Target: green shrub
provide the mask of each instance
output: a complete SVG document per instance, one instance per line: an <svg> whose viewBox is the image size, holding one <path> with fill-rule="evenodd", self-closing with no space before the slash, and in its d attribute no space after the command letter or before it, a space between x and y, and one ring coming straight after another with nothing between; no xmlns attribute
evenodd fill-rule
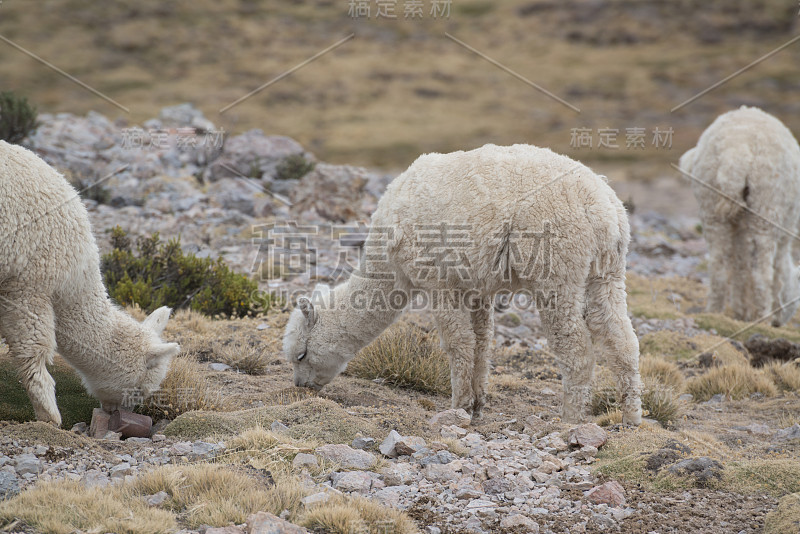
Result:
<svg viewBox="0 0 800 534"><path fill-rule="evenodd" d="M149 312L166 305L175 309L188 308L210 316L220 315L241 317L258 311L251 297L257 290L257 284L246 276L232 272L221 258L214 260L184 253L181 249L179 238L163 243L157 233L148 238L137 239L137 254L132 253L130 237L119 227L112 229L112 242L113 250L102 257L102 267L105 282L111 297L122 305L138 304L141 308Z"/></svg>
<svg viewBox="0 0 800 534"><path fill-rule="evenodd" d="M33 131L37 126L37 113L36 108L30 105L25 97L20 97L11 92L2 92L0 95L0 139L12 143L18 143Z"/></svg>
<svg viewBox="0 0 800 534"><path fill-rule="evenodd" d="M306 159L302 154L294 154L287 157L280 162L276 169L276 179L283 180L300 179L315 168L315 163Z"/></svg>

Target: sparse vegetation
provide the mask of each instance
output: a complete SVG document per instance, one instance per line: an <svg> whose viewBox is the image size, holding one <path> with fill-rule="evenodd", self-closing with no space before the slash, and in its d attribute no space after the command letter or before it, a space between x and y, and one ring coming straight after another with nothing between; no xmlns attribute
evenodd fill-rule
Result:
<svg viewBox="0 0 800 534"><path fill-rule="evenodd" d="M644 361L641 371L643 384L642 400L643 416L657 420L663 427L671 427L677 422L683 410L678 397L683 391L683 377L673 374L678 369L670 362ZM621 422L621 413L619 409L617 398L618 392L610 372L604 368L600 368L594 383L591 405L591 414L600 417L598 424L606 425Z"/></svg>
<svg viewBox="0 0 800 534"><path fill-rule="evenodd" d="M361 351L349 365L346 372L351 375L371 380L380 380L387 384L436 394L450 395L450 371L447 356L439 347L432 335L413 325L403 324L390 328L375 341Z"/></svg>
<svg viewBox="0 0 800 534"><path fill-rule="evenodd" d="M315 168L315 163L306 159L302 154L294 154L287 157L280 162L276 168L276 179L283 180L298 180L310 172Z"/></svg>
<svg viewBox="0 0 800 534"><path fill-rule="evenodd" d="M786 534L796 529L800 523L800 492L784 496L780 501L778 507L774 510L768 513L765 519L764 534Z"/></svg>
<svg viewBox="0 0 800 534"><path fill-rule="evenodd" d="M198 364L191 355L183 353L172 361L168 372L159 389L141 405L137 407L137 411L150 416L155 419L173 419L179 415L195 410L217 410L224 409L221 393L214 390L206 380L201 371Z"/></svg>
<svg viewBox="0 0 800 534"><path fill-rule="evenodd" d="M764 372L781 391L800 391L800 366L796 365L792 362L783 363L779 362L773 362L763 367Z"/></svg>
<svg viewBox="0 0 800 534"><path fill-rule="evenodd" d="M221 361L230 366L237 371L252 375L262 375L266 373L268 368L268 360L265 349L259 345L254 345L247 342L233 342L226 345L221 345L216 352Z"/></svg>
<svg viewBox="0 0 800 534"><path fill-rule="evenodd" d="M773 396L778 392L774 383L767 377L763 371L755 369L746 364L732 364L713 368L701 375L692 378L687 382L686 391L694 396L696 401L706 401L716 394L723 394L732 399L740 399L748 397L755 393L761 393L767 396Z"/></svg>
<svg viewBox="0 0 800 534"><path fill-rule="evenodd" d="M165 305L175 309L188 308L210 316L218 315L240 317L254 312L252 296L257 289L257 284L245 276L231 271L221 258L214 260L198 257L182 252L178 238L163 243L157 233L148 238L140 238L137 242L137 255L132 251L130 239L118 225L112 231L112 251L102 256L102 267L105 283L112 298L122 305L136 304L148 312Z"/></svg>
<svg viewBox="0 0 800 534"><path fill-rule="evenodd" d="M35 107L29 104L26 98L9 91L0 92L0 139L13 144L17 144L35 130L37 126L37 112Z"/></svg>

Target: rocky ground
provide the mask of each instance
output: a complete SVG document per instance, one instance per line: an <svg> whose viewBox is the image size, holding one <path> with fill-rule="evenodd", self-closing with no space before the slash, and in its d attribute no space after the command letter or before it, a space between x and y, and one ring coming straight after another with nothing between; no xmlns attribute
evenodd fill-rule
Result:
<svg viewBox="0 0 800 534"><path fill-rule="evenodd" d="M680 416L665 428L650 418L638 429L624 428L612 419L572 428L558 420L560 379L536 312L512 307L497 315L489 411L484 421L471 427L465 413L448 411L448 397L400 389L343 375L310 400L291 393L291 368L281 359L279 339L289 309L284 304L257 318L214 321L177 317L166 333L199 355L204 382L225 397L222 414L187 414L159 424L152 438L94 440L85 437L85 424L62 433L37 424L4 423L0 427L0 499L7 499L47 481L66 479L101 488L132 483L137 476L160 466L226 462L237 448L233 440L253 418L276 434L315 440L314 446L293 455L285 467L305 483L304 506L310 507L342 494L364 496L408 513L421 531L430 533L493 532L762 532L766 517L785 495L800 492L800 473L795 469L800 455L800 399L795 391L733 399L721 394L699 403L686 393L680 399ZM222 256L235 270L256 276L262 290L290 294L319 282L336 283L350 271L367 220L391 175L355 167L325 164L293 140L253 131L215 141L215 126L189 104L166 109L136 131L118 126L99 114L41 116L41 126L25 143L72 179L79 189L98 184L83 194L102 250L108 250L108 229L117 224L136 237L158 231L165 238L180 237L184 249L202 256ZM631 218L633 239L629 259L629 308L644 354L666 358L683 351L677 363L687 377L704 373L703 352L712 360L745 348L722 337L736 329L721 319L703 313L706 249L695 217L684 213L661 215L636 209ZM266 376L250 376L220 362L219 345L251 339L263 345L269 364ZM301 220L303 243L300 263L293 262L291 246L264 249L264 231ZM283 177L279 166L293 155L317 165L300 179ZM265 532L271 517L258 516L225 532ZM291 405L298 414L311 407L315 429L289 412L269 411ZM161 507L167 495L146 495L148 506ZM430 328L426 314L412 314L408 320ZM349 428L332 436L339 419L347 419ZM36 531L19 521L10 530ZM774 334L794 333L797 321Z"/></svg>

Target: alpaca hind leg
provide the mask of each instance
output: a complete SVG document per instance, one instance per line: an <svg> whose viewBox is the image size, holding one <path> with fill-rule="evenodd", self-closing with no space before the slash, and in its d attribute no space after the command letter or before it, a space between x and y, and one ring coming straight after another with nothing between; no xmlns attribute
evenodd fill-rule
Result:
<svg viewBox="0 0 800 534"><path fill-rule="evenodd" d="M708 312L723 313L729 301L728 297L731 291L729 284L732 269L730 264L735 256L733 229L728 222L704 222L703 233L709 249L709 263L710 285L707 307Z"/></svg>
<svg viewBox="0 0 800 534"><path fill-rule="evenodd" d="M751 284L748 288L744 310L744 320L751 321L759 320L767 316L781 305L773 301L773 289L775 270L775 259L777 251L777 242L773 228L758 225L748 240L749 244L747 257L751 263Z"/></svg>
<svg viewBox="0 0 800 534"><path fill-rule="evenodd" d="M773 295L773 307L779 309L772 318L772 326L780 326L790 320L795 313L800 302L800 280L798 280L798 272L792 261L790 237L786 236L780 236L778 243L775 260L774 280L772 289Z"/></svg>
<svg viewBox="0 0 800 534"><path fill-rule="evenodd" d="M472 326L475 336L474 368L473 369L472 388L474 395L473 419L478 419L482 416L482 412L486 402L488 386L489 360L489 351L494 332L493 307L491 300L481 301L481 306L471 312Z"/></svg>
<svg viewBox="0 0 800 534"><path fill-rule="evenodd" d="M602 352L604 360L611 369L616 379L618 391L619 404L623 414L623 424L640 425L642 415L641 406L641 380L639 370L639 343L627 313L625 285L623 276L608 276L604 279L600 278L590 279L587 291L588 298L587 321L591 335L593 346Z"/></svg>
<svg viewBox="0 0 800 534"><path fill-rule="evenodd" d="M568 422L582 422L588 419L594 363L594 355L590 350L590 337L588 327L584 318L585 292L581 287L577 291L568 289L556 291L555 303L551 309L539 309L543 325L548 335L548 342L556 358L562 374L563 394L562 419Z"/></svg>
<svg viewBox="0 0 800 534"><path fill-rule="evenodd" d="M461 408L472 414L475 403L473 388L473 384L475 353L475 338L469 312L457 310L441 312L436 313L436 321L441 340L442 349L447 353L450 363L452 396L451 401L452 408L456 409Z"/></svg>
<svg viewBox="0 0 800 534"><path fill-rule="evenodd" d="M47 299L42 297L26 295L10 297L5 295L0 295L1 332L9 348L9 355L13 357L17 366L20 379L27 392L33 406L37 420L49 422L61 426L61 418L56 404L55 389L55 382L47 370L46 364L51 363L56 345L55 336L54 317L52 307Z"/></svg>

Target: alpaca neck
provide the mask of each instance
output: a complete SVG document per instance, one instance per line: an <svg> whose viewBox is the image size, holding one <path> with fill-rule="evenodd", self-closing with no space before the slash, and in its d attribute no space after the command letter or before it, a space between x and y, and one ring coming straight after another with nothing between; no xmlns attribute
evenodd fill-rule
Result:
<svg viewBox="0 0 800 534"><path fill-rule="evenodd" d="M82 362L95 362L100 358L113 352L108 350L113 342L112 338L116 316L119 312L110 301L101 282L97 280L99 285L93 284L82 287L73 287L61 292L54 298L53 307L55 316L56 338L59 353L76 366L80 368Z"/></svg>
<svg viewBox="0 0 800 534"><path fill-rule="evenodd" d="M335 320L339 321L339 331L345 333L346 341L357 351L369 344L388 327L393 323L403 310L402 303L392 303L390 297L395 287L395 282L391 280L382 280L360 277L356 273L345 283L335 288L332 295Z"/></svg>

